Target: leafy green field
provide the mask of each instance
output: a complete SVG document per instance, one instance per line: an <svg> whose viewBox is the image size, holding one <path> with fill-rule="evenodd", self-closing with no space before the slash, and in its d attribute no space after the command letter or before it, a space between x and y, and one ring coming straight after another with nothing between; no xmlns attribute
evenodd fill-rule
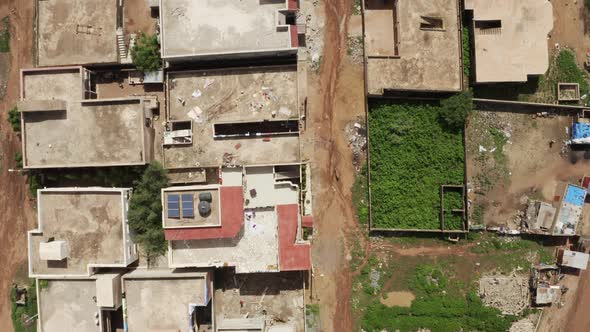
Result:
<svg viewBox="0 0 590 332"><path fill-rule="evenodd" d="M464 181L464 158L463 129L450 129L441 118L441 107L436 104L418 103L409 103L393 104L374 104L370 106L369 117L371 158L370 162L371 180L371 191L372 227L377 228L416 229L440 229L440 186L444 184L455 185L462 185Z"/></svg>

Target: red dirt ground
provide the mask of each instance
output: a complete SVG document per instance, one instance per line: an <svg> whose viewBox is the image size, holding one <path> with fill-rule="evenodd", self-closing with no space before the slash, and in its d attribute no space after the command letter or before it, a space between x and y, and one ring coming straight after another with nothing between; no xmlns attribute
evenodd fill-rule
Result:
<svg viewBox="0 0 590 332"><path fill-rule="evenodd" d="M17 172L8 172L8 169L15 166L13 159L16 152L20 150L20 140L12 131L7 121L7 110L14 106L19 96L19 68L32 67L33 7L33 0L3 0L0 4L0 18L10 14L11 32L11 64L5 99L0 102L0 152L2 167L0 174L0 208L2 212L0 216L0 286L0 323L2 331L13 331L10 315L11 306L9 300L9 294L12 282L19 267L26 263L27 257L26 231L35 225L35 216L34 205L29 199L24 177Z"/></svg>

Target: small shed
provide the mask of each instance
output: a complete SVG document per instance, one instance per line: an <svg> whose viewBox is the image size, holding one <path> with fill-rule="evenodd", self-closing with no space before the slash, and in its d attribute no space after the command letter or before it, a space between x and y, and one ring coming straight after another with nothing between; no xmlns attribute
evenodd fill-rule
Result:
<svg viewBox="0 0 590 332"><path fill-rule="evenodd" d="M119 274L99 274L96 283L96 300L97 306L102 308L115 310L119 308L122 302L121 277Z"/></svg>
<svg viewBox="0 0 590 332"><path fill-rule="evenodd" d="M40 243L39 248L39 256L41 260L56 261L60 261L68 257L68 247L66 241L51 241L49 242L44 242Z"/></svg>
<svg viewBox="0 0 590 332"><path fill-rule="evenodd" d="M567 250L561 250L559 252L558 261L560 265L564 266L578 269L582 270L586 270L590 256L589 254Z"/></svg>

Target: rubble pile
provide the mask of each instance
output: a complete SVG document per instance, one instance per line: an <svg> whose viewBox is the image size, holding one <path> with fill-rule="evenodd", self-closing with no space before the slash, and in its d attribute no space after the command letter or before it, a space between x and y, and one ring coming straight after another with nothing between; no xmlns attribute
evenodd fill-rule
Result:
<svg viewBox="0 0 590 332"><path fill-rule="evenodd" d="M484 304L501 310L503 314L517 315L529 305L530 291L529 293L528 277L517 275L514 273L509 276L496 275L484 277L480 280L479 287L479 294Z"/></svg>

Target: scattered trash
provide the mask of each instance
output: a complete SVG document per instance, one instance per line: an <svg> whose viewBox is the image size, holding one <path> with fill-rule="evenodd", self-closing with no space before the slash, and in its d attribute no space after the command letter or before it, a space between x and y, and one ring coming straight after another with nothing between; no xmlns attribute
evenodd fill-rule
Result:
<svg viewBox="0 0 590 332"><path fill-rule="evenodd" d="M285 106L281 106L278 112L282 115L286 117L289 117L291 114L291 110Z"/></svg>
<svg viewBox="0 0 590 332"><path fill-rule="evenodd" d="M202 95L201 91L199 89L195 89L197 90L193 91L192 95L191 93L192 98L196 98L194 99L198 98Z"/></svg>
<svg viewBox="0 0 590 332"><path fill-rule="evenodd" d="M188 113L187 111L187 116L191 119L196 123L202 123L204 122L203 117L203 112L198 106L194 106Z"/></svg>
<svg viewBox="0 0 590 332"><path fill-rule="evenodd" d="M216 81L213 79L207 78L204 83L203 88L206 89Z"/></svg>
<svg viewBox="0 0 590 332"><path fill-rule="evenodd" d="M480 153L487 152L487 149L485 148L481 145L479 145L479 151Z"/></svg>

